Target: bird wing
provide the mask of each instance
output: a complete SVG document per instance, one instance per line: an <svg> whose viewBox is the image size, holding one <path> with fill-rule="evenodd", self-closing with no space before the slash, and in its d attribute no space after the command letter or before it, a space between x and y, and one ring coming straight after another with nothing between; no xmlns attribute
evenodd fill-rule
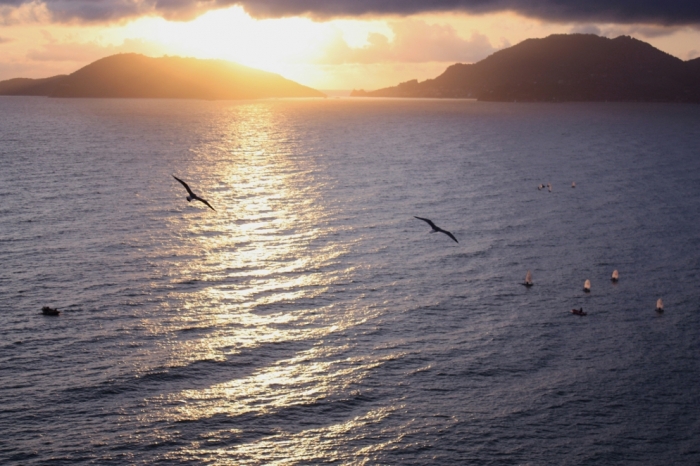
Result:
<svg viewBox="0 0 700 466"><path fill-rule="evenodd" d="M434 223L430 220L428 219L415 216L413 217L421 220L424 221L429 224L432 228L437 230L438 229Z"/></svg>
<svg viewBox="0 0 700 466"><path fill-rule="evenodd" d="M187 191L191 196L196 197L196 196L192 191L186 182L172 175L175 179L183 185Z"/></svg>
<svg viewBox="0 0 700 466"><path fill-rule="evenodd" d="M213 210L216 211L205 199L198 197L195 196L195 199L200 201L207 205L209 207Z"/></svg>
<svg viewBox="0 0 700 466"><path fill-rule="evenodd" d="M442 232L449 236L451 238L456 242L458 243L458 241L452 233L448 231L442 229L438 229L438 231Z"/></svg>

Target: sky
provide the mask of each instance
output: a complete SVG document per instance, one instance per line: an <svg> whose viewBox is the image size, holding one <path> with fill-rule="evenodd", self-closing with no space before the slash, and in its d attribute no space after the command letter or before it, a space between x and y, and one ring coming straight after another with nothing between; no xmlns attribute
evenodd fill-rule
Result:
<svg viewBox="0 0 700 466"><path fill-rule="evenodd" d="M476 62L499 50L527 39L567 33L591 33L613 38L623 34L635 37L683 60L700 57L700 0L273 0L0 0L0 80L18 77L40 78L70 73L100 58L118 53L134 52L156 57L166 55L224 59L272 72L320 90L378 89L413 79L424 80L438 76L451 64Z"/></svg>

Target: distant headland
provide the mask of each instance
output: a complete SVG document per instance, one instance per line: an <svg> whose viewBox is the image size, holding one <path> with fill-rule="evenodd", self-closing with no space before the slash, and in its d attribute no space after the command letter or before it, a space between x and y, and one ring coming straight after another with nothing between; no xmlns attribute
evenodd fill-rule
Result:
<svg viewBox="0 0 700 466"><path fill-rule="evenodd" d="M0 82L0 95L24 95L58 97L125 98L171 98L216 100L297 97L326 97L323 93L272 73L254 69L223 60L205 60L192 58L170 57L153 58L138 54L127 53L114 55L98 60L68 75L62 75L41 79L16 78Z"/></svg>
<svg viewBox="0 0 700 466"><path fill-rule="evenodd" d="M700 103L700 58L683 61L657 49L647 43L625 36L610 39L589 34L554 35L541 39L529 39L509 48L501 50L474 64L454 64L438 77L421 82L414 80L390 87L373 91L354 90L350 96L364 97L459 98L472 98L484 101L627 101Z"/></svg>

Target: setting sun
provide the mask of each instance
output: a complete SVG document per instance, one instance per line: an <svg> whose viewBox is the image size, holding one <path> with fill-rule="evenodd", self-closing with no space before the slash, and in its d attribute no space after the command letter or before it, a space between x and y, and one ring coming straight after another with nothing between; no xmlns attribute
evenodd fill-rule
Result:
<svg viewBox="0 0 700 466"><path fill-rule="evenodd" d="M0 51L3 57L0 67L0 80L17 77L40 78L71 73L95 60L119 53L138 53L153 57L166 55L210 59L223 59L277 74L305 85L324 90L376 89L415 79L420 81L436 77L453 63L475 63L499 50L527 39L576 32L592 33L607 37L631 35L685 61L700 55L698 30L689 25L667 26L660 24L637 25L624 23L577 21L575 17L551 22L519 11L494 10L476 13L465 11L444 11L436 8L402 14L398 12L335 13L326 15L277 13L251 15L248 4L206 11L203 1L193 11L178 11L178 4L184 9L188 2L150 2L144 0L110 11L111 2L100 3L105 9L63 9L63 3L23 2L18 8L0 7Z"/></svg>
<svg viewBox="0 0 700 466"><path fill-rule="evenodd" d="M274 70L280 63L309 60L318 44L323 42L327 35L326 28L316 25L308 19L296 18L260 21L253 19L240 8L235 8L207 13L190 22L172 22L157 18L147 18L134 22L125 29L125 33L135 35L149 41L160 43L167 49L182 55L200 58L214 58L230 60L249 66L270 70Z"/></svg>
<svg viewBox="0 0 700 466"><path fill-rule="evenodd" d="M347 0L0 0L0 295L0 464L324 465L329 464L700 464L700 390L697 225L700 197L700 2L607 0L602 8L580 0L419 0L386 2Z"/></svg>
<svg viewBox="0 0 700 466"><path fill-rule="evenodd" d="M252 67L281 74L304 83L314 81L315 71L306 66L323 59L328 47L339 38L355 47L365 46L369 33L380 33L391 38L392 31L384 22L339 20L321 23L302 17L261 20L256 20L238 6L227 9L208 12L190 22L176 22L150 17L134 21L112 32L110 40L117 42L133 37L145 42L157 44L162 48L163 53L200 58L224 59ZM324 83L311 82L316 85Z"/></svg>

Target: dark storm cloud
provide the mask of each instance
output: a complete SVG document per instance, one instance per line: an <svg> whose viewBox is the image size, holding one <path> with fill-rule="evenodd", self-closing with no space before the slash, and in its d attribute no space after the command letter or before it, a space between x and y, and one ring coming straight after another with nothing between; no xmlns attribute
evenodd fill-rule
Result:
<svg viewBox="0 0 700 466"><path fill-rule="evenodd" d="M551 21L574 22L640 23L666 25L700 24L700 0L468 0L44 0L43 2L56 20L68 20L105 21L147 14L155 14L174 19L188 19L207 10L239 4L255 17L276 17L305 15L317 18L348 17L365 15L390 14L406 15L424 12L457 11L471 13L482 13L511 10L524 15ZM27 3L37 4L37 0L0 0L0 5L15 6Z"/></svg>
<svg viewBox="0 0 700 466"><path fill-rule="evenodd" d="M19 7L23 5L31 7L44 6L53 20L62 22L73 21L95 22L116 21L146 15L156 15L174 19L190 19L208 10L232 5L236 2L229 0L87 0L0 0L0 15L8 16L12 7Z"/></svg>
<svg viewBox="0 0 700 466"><path fill-rule="evenodd" d="M556 21L591 22L647 23L656 24L685 24L700 23L700 1L695 0L498 0L242 0L245 9L255 15L274 16L305 14L322 17L329 16L376 14L409 14L425 12L450 11L460 11L472 13L481 13L511 10L527 16Z"/></svg>

